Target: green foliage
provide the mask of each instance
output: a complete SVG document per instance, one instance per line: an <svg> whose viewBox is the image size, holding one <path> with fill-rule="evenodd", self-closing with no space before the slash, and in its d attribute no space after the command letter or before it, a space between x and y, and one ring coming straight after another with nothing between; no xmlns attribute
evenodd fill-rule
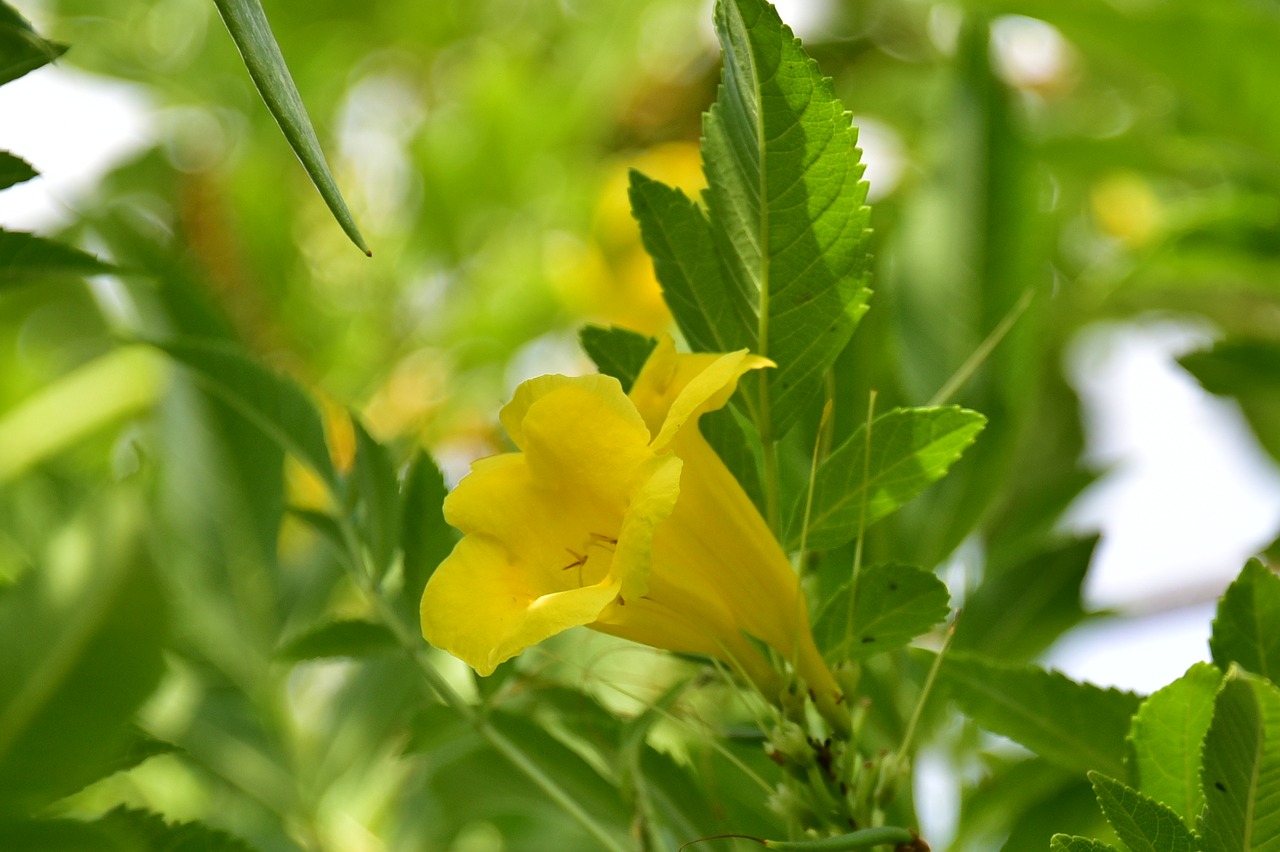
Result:
<svg viewBox="0 0 1280 852"><path fill-rule="evenodd" d="M1212 349L1191 353L1180 358L1179 363L1193 375L1205 389L1212 393L1234 397L1249 420L1261 444L1275 458L1280 459L1280 377L1280 345L1273 341L1254 339L1233 339L1219 342Z"/></svg>
<svg viewBox="0 0 1280 852"><path fill-rule="evenodd" d="M7 83L55 60L67 50L66 46L49 41L36 34L28 21L6 3L0 3L0 85Z"/></svg>
<svg viewBox="0 0 1280 852"><path fill-rule="evenodd" d="M411 462L404 480L402 495L402 539L403 601L411 612L416 612L425 584L437 565L447 556L455 540L455 533L444 521L442 504L446 491L444 479L438 467L427 453L419 451Z"/></svg>
<svg viewBox="0 0 1280 852"><path fill-rule="evenodd" d="M333 215L352 242L367 255L371 254L335 182L299 93L272 32L263 8L258 0L215 0L215 5L242 57L256 88Z"/></svg>
<svg viewBox="0 0 1280 852"><path fill-rule="evenodd" d="M849 629L849 586L845 586L819 611L814 628L817 641L833 658L857 660L892 650L927 632L947 616L949 596L947 588L934 574L912 566L888 564L872 566L859 573L853 607L853 628Z"/></svg>
<svg viewBox="0 0 1280 852"><path fill-rule="evenodd" d="M1274 806L1280 798L1280 689L1266 681L1235 669L1229 673L1216 699L1213 720L1205 737L1201 778L1206 804L1198 819L1198 831L1207 848L1226 850L1280 849L1280 810Z"/></svg>
<svg viewBox="0 0 1280 852"><path fill-rule="evenodd" d="M26 161L7 152L0 150L0 189L4 189L31 179L39 175Z"/></svg>
<svg viewBox="0 0 1280 852"><path fill-rule="evenodd" d="M293 662L312 659L335 657L360 657L375 653L385 652L397 649L397 642L393 633L382 624L363 620L340 620L319 625L287 640L277 652L279 658Z"/></svg>
<svg viewBox="0 0 1280 852"><path fill-rule="evenodd" d="M1280 636L1273 628L1280 620L1280 578L1256 559L1248 563L1220 600L1210 642L1214 662L1224 671L1234 662L1249 671L1274 681L1280 678Z"/></svg>
<svg viewBox="0 0 1280 852"><path fill-rule="evenodd" d="M580 342L584 350L591 358L600 372L618 379L625 391L629 392L631 386L656 343L654 339L618 326L604 327L588 325L583 327L579 333Z"/></svg>
<svg viewBox="0 0 1280 852"><path fill-rule="evenodd" d="M1094 839L1058 834L1052 837L1050 846L1051 852L1118 852L1115 847Z"/></svg>
<svg viewBox="0 0 1280 852"><path fill-rule="evenodd" d="M71 276L80 276L112 272L112 267L91 255L66 245L30 234L0 229L0 287Z"/></svg>
<svg viewBox="0 0 1280 852"><path fill-rule="evenodd" d="M1197 843L1191 832L1175 812L1166 806L1119 781L1097 772L1090 772L1089 776L1100 806L1108 821L1131 852L1197 852Z"/></svg>

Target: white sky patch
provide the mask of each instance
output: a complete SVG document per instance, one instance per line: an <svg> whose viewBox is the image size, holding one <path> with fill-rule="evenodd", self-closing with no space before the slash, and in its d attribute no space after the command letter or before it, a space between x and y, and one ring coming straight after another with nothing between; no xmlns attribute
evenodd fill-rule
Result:
<svg viewBox="0 0 1280 852"><path fill-rule="evenodd" d="M150 102L141 88L53 65L46 66L0 87L0 148L27 160L42 176L0 192L0 227L21 230L52 231L72 220L74 206L115 166L154 144Z"/></svg>

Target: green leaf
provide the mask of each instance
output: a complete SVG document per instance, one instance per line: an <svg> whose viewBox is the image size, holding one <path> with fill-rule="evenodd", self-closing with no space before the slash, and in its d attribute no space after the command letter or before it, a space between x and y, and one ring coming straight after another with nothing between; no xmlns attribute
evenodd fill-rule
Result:
<svg viewBox="0 0 1280 852"><path fill-rule="evenodd" d="M1131 852L1199 852L1194 836L1176 813L1166 806L1117 780L1096 771L1087 773L1102 810L1117 835L1127 846Z"/></svg>
<svg viewBox="0 0 1280 852"><path fill-rule="evenodd" d="M898 408L878 417L872 423L869 465L865 425L856 431L820 464L814 486L813 505L806 545L813 550L831 549L856 538L862 517L864 494L866 502L865 522L868 526L893 512L943 475L973 441L987 421L982 415L957 406L926 408ZM797 501L791 517L789 540L791 546L798 546L804 515L804 499Z"/></svg>
<svg viewBox="0 0 1280 852"><path fill-rule="evenodd" d="M400 545L402 519L397 476L394 464L387 449L372 438L354 414L351 416L356 442L356 452L352 477L355 487L357 528L371 559L375 578L380 577L390 568Z"/></svg>
<svg viewBox="0 0 1280 852"><path fill-rule="evenodd" d="M362 657L395 649L397 644L394 634L383 625L369 621L352 619L334 621L316 626L286 641L276 652L277 657L292 661L337 657Z"/></svg>
<svg viewBox="0 0 1280 852"><path fill-rule="evenodd" d="M1200 816L1199 829L1205 848L1219 852L1280 849L1280 689L1264 680L1233 667L1217 697L1213 719L1204 741L1202 779L1206 805Z"/></svg>
<svg viewBox="0 0 1280 852"><path fill-rule="evenodd" d="M0 686L0 814L22 815L68 794L118 768L133 740L129 719L160 679L166 616L165 600L143 546L140 526L141 508L124 492L118 492L67 531L79 547L60 554L60 559L32 567L13 585L0 588Z"/></svg>
<svg viewBox="0 0 1280 852"><path fill-rule="evenodd" d="M734 408L729 407L703 414L697 425L702 434L759 510L764 514L764 499L760 473L760 442L753 425L747 417Z"/></svg>
<svg viewBox="0 0 1280 852"><path fill-rule="evenodd" d="M0 229L0 291L6 286L63 277L92 275L113 272L114 267L78 249L31 234Z"/></svg>
<svg viewBox="0 0 1280 852"><path fill-rule="evenodd" d="M213 0L242 58L255 86L335 218L352 242L368 255L372 254L359 231L335 182L310 120L261 5L257 0Z"/></svg>
<svg viewBox="0 0 1280 852"><path fill-rule="evenodd" d="M402 497L403 510L402 531L403 566L403 591L405 603L416 614L426 582L439 564L451 551L457 539L457 533L444 521L442 505L447 491L443 476L430 456L420 449L411 464L404 483Z"/></svg>
<svg viewBox="0 0 1280 852"><path fill-rule="evenodd" d="M989 578L964 602L964 618L958 619L952 645L956 650L975 650L998 658L1024 660L1036 657L1064 632L1082 619L1084 614L1080 601L1081 587L1098 540L1096 536L1088 539L1073 541L1038 554L1007 570Z"/></svg>
<svg viewBox="0 0 1280 852"><path fill-rule="evenodd" d="M776 361L778 369L761 374L762 387L768 387L774 434L783 435L818 392L821 377L831 368L867 307L869 271L867 250L869 214L855 129L833 89L771 6L762 0L720 0L714 20L725 60L719 96L704 120L703 159L709 187L704 196L727 292L750 299L749 312L756 320L754 350ZM740 307L728 316L747 315Z"/></svg>
<svg viewBox="0 0 1280 852"><path fill-rule="evenodd" d="M1208 663L1196 663L1181 678L1155 692L1144 701L1133 718L1130 735L1133 776L1140 791L1174 809L1188 826L1193 826L1204 801L1200 780L1201 747L1213 715L1214 699L1222 679L1222 672Z"/></svg>
<svg viewBox="0 0 1280 852"><path fill-rule="evenodd" d="M631 386L656 344L655 338L617 326L606 327L591 325L581 327L579 334L581 346L596 365L600 372L618 379L625 392L629 392Z"/></svg>
<svg viewBox="0 0 1280 852"><path fill-rule="evenodd" d="M1275 459L1280 460L1280 344L1268 340L1231 339L1217 342L1210 350L1192 353L1179 358L1180 365L1191 373L1204 388L1211 393L1234 397L1262 445Z"/></svg>
<svg viewBox="0 0 1280 852"><path fill-rule="evenodd" d="M904 645L942 621L948 613L949 595L947 588L934 574L909 565L887 564L869 567L860 573L854 607L854 630L846 643L849 584L842 586L838 592L830 597L815 619L815 639L824 652L837 658L862 659Z"/></svg>
<svg viewBox="0 0 1280 852"><path fill-rule="evenodd" d="M669 187L632 170L629 192L632 213L639 225L644 246L653 260L656 275L662 287L663 296L688 344L696 352L728 352L754 347L757 338L756 319L749 306L756 300L752 291L728 289L731 280L722 275L710 224L702 208L676 188Z"/></svg>
<svg viewBox="0 0 1280 852"><path fill-rule="evenodd" d="M1096 839L1058 834L1051 837L1050 848L1051 852L1120 852L1114 847Z"/></svg>
<svg viewBox="0 0 1280 852"><path fill-rule="evenodd" d="M1280 601L1280 578L1258 560L1254 559L1247 563L1238 577L1228 588L1219 602L1210 640L1210 647L1214 662L1225 671L1233 661L1249 671L1275 681L1280 681Z"/></svg>
<svg viewBox="0 0 1280 852"><path fill-rule="evenodd" d="M294 455L315 472L334 494L339 493L338 483L326 442L321 415L313 402L295 383L257 363L236 347L223 341L177 338L146 341L191 370L205 388L228 404L284 449Z"/></svg>
<svg viewBox="0 0 1280 852"><path fill-rule="evenodd" d="M121 806L112 810L91 824L116 841L122 849L141 850L148 852L253 852L253 848L232 835L199 822L169 823L159 814Z"/></svg>
<svg viewBox="0 0 1280 852"><path fill-rule="evenodd" d="M6 3L0 3L0 86L55 60L67 50L66 46L45 40L36 34L27 20Z"/></svg>
<svg viewBox="0 0 1280 852"><path fill-rule="evenodd" d="M997 662L963 652L950 652L940 671L961 709L984 728L1007 737L1060 766L1080 772L1093 769L1115 776L1124 774L1125 740L1131 719L1141 700L1134 694L1072 681L1062 674L1031 666Z"/></svg>
<svg viewBox="0 0 1280 852"><path fill-rule="evenodd" d="M38 176L38 172L24 160L6 151L0 151L0 189L4 189L31 179Z"/></svg>

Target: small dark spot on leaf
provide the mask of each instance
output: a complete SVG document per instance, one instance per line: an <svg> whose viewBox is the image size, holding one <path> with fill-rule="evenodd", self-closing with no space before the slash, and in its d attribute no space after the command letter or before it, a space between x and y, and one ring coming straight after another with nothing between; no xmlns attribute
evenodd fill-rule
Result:
<svg viewBox="0 0 1280 852"><path fill-rule="evenodd" d="M1219 781L1214 781L1214 787L1220 791L1225 793L1227 791L1225 785Z"/></svg>
<svg viewBox="0 0 1280 852"><path fill-rule="evenodd" d="M897 591L899 587L897 583L891 581L888 586L890 591Z"/></svg>
<svg viewBox="0 0 1280 852"><path fill-rule="evenodd" d="M860 640L862 644L870 644L876 641L875 637L871 636L863 636Z"/></svg>

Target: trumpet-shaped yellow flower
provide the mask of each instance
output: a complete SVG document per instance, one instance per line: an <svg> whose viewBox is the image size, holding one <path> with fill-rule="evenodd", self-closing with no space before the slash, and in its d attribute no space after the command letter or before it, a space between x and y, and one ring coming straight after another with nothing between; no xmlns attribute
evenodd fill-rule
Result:
<svg viewBox="0 0 1280 852"><path fill-rule="evenodd" d="M520 451L480 460L445 501L445 517L465 536L428 582L420 610L426 640L458 656L483 676L531 645L580 624L655 647L719 658L766 690L777 691L778 676L751 639L767 644L793 665L823 706L834 706L839 690L815 647L797 577L757 509L697 429L698 417L725 405L744 372L772 365L748 353L681 355L668 338L658 344L627 397L616 380L605 376L544 376L522 384L501 414L502 423Z"/></svg>

